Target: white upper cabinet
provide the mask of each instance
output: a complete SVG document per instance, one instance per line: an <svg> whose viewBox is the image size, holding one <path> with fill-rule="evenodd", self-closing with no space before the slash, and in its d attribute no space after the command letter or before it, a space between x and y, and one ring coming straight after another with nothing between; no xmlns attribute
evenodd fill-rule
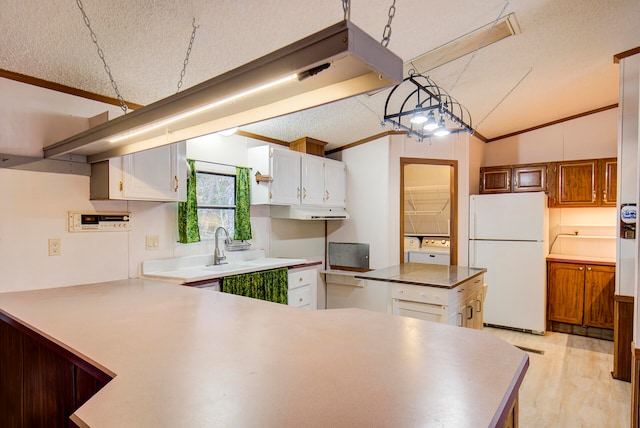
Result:
<svg viewBox="0 0 640 428"><path fill-rule="evenodd" d="M324 159L324 184L325 190L324 201L324 205L330 207L345 207L346 203L346 167L343 162L330 159Z"/></svg>
<svg viewBox="0 0 640 428"><path fill-rule="evenodd" d="M300 185L300 174L301 166L300 159L301 153L289 150L279 149L268 146L261 146L248 149L248 162L252 170L252 175L270 176L270 181L257 181L252 178L251 199L251 204L297 205L300 203L301 190Z"/></svg>
<svg viewBox="0 0 640 428"><path fill-rule="evenodd" d="M325 196L324 173L324 159L320 157L312 155L302 155L302 173L301 177L302 195L301 203L304 205L318 206L323 205Z"/></svg>
<svg viewBox="0 0 640 428"><path fill-rule="evenodd" d="M293 205L339 207L345 207L346 183L346 170L343 162L290 150L274 148L269 146L260 146L249 149L248 158L253 175L269 176L270 181L257 181L252 179L252 204Z"/></svg>
<svg viewBox="0 0 640 428"><path fill-rule="evenodd" d="M92 165L90 197L92 200L99 199L169 201L169 202L186 201L186 181L187 175L186 152L186 142L180 142L99 162Z"/></svg>

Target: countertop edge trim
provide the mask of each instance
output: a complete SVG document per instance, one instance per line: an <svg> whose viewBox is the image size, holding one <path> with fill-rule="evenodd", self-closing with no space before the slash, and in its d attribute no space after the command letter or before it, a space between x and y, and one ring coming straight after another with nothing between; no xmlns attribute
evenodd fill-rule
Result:
<svg viewBox="0 0 640 428"><path fill-rule="evenodd" d="M357 279L372 280L376 281L396 283L413 285L424 286L446 289L453 289L465 282L485 273L486 273L487 269L475 268L480 270L479 271L455 283L450 285L446 285L429 283L398 279L399 278L377 278L369 276L363 276L355 275L354 277Z"/></svg>

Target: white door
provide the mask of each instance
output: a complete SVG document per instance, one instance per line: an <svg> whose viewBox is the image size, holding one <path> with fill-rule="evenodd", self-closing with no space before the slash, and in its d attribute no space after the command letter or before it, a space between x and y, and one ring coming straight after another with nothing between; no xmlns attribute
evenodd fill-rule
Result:
<svg viewBox="0 0 640 428"><path fill-rule="evenodd" d="M484 280L489 290L485 299L483 318L484 323L529 330L536 332L544 332L545 328L546 310L546 266L543 242L495 241L470 241L469 265L472 267L487 268Z"/></svg>
<svg viewBox="0 0 640 428"><path fill-rule="evenodd" d="M346 165L342 162L329 159L324 159L324 184L325 188L324 203L325 206L334 207L346 207Z"/></svg>
<svg viewBox="0 0 640 428"><path fill-rule="evenodd" d="M533 192L529 193L494 194L478 195L470 195L470 239L519 240L547 240L546 231L548 220L547 197L543 192Z"/></svg>
<svg viewBox="0 0 640 428"><path fill-rule="evenodd" d="M270 203L274 204L297 205L300 203L300 173L301 169L300 160L300 153L292 150L272 150L271 161L271 167L272 179L271 186Z"/></svg>
<svg viewBox="0 0 640 428"><path fill-rule="evenodd" d="M301 175L302 193L301 204L319 206L323 205L325 193L324 178L324 159L317 156L304 154L306 155L302 155L302 170Z"/></svg>

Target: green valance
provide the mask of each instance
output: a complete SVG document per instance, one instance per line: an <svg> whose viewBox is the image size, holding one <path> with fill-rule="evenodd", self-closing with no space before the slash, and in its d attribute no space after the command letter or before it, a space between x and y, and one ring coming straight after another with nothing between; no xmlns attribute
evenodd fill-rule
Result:
<svg viewBox="0 0 640 428"><path fill-rule="evenodd" d="M288 304L288 272L287 268L280 268L271 270L244 274L228 276L224 277L221 282L221 288L223 292L284 304Z"/></svg>

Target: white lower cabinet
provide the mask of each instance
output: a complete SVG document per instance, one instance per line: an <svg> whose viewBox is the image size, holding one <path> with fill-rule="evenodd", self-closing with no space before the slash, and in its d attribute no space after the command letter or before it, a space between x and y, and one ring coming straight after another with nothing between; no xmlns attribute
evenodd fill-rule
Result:
<svg viewBox="0 0 640 428"><path fill-rule="evenodd" d="M483 314L482 310L483 298L483 274L469 280L452 289L397 283L391 283L392 305L392 313L396 315L443 323L463 327L478 329L483 329Z"/></svg>
<svg viewBox="0 0 640 428"><path fill-rule="evenodd" d="M300 268L298 269L290 269L288 273L288 305L311 310L317 309L317 283L318 271L314 268Z"/></svg>

